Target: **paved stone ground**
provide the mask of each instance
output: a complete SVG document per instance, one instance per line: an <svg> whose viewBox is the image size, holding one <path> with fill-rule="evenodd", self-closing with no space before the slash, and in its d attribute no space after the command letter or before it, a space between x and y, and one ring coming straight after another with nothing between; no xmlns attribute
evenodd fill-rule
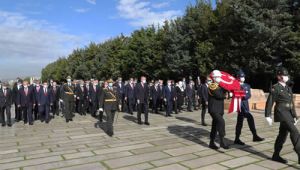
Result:
<svg viewBox="0 0 300 170"><path fill-rule="evenodd" d="M255 111L254 115L259 135L267 139L263 142L259 143L252 142L252 136L245 119L241 140L242 139L248 146L241 147L233 144L235 129L236 115L226 115L226 129L228 142L231 144L231 149L215 151L208 148L209 134L211 126L204 127L199 125L200 111L190 113L184 113L168 118L161 115L150 114L150 120L151 126L137 125L135 122L135 117L122 113L119 114L118 120L115 126L115 137L109 137L103 132L102 125L97 124L97 120L89 116L76 116L73 122L66 124L63 118L60 117L53 120L48 125L37 121L34 126L25 125L21 123L14 124L12 128L4 127L0 127L0 170L5 169L39 170L50 169L84 169L88 170L99 169L138 170L146 169L165 170L184 170L189 169L208 170L239 169L244 170L253 169L257 170L272 169L300 169L296 162L298 157L293 151L290 139L288 139L282 152L282 156L290 160L288 165L277 163L270 160L273 150L273 146L278 130L278 123L269 128L266 122L261 111ZM211 122L210 116L207 114L207 122Z"/></svg>

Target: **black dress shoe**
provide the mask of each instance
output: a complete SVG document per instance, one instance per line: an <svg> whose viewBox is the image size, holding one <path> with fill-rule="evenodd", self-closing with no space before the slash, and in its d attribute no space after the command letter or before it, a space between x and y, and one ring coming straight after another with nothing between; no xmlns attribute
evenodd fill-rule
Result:
<svg viewBox="0 0 300 170"><path fill-rule="evenodd" d="M144 124L149 126L151 124L148 122L144 122L146 123Z"/></svg>
<svg viewBox="0 0 300 170"><path fill-rule="evenodd" d="M2 127L6 126L6 124L2 124Z"/></svg>
<svg viewBox="0 0 300 170"><path fill-rule="evenodd" d="M11 127L13 125L11 124L6 124L9 126L7 127Z"/></svg>
<svg viewBox="0 0 300 170"><path fill-rule="evenodd" d="M142 125L142 122L140 121L137 123L140 125Z"/></svg>
<svg viewBox="0 0 300 170"><path fill-rule="evenodd" d="M206 123L202 123L202 126L207 126L207 124Z"/></svg>
<svg viewBox="0 0 300 170"><path fill-rule="evenodd" d="M278 162L285 164L289 163L288 162L288 161L284 159L278 155L279 156L274 156L273 154L272 160Z"/></svg>
<svg viewBox="0 0 300 170"><path fill-rule="evenodd" d="M73 119L68 119L71 121L73 121Z"/></svg>
<svg viewBox="0 0 300 170"><path fill-rule="evenodd" d="M66 123L69 123L69 121L70 120L66 119Z"/></svg>
<svg viewBox="0 0 300 170"><path fill-rule="evenodd" d="M260 137L256 135L257 136L253 136L253 142L260 142L265 140L265 139Z"/></svg>
<svg viewBox="0 0 300 170"><path fill-rule="evenodd" d="M234 144L240 145L244 145L246 144L239 139L236 139L234 142Z"/></svg>
<svg viewBox="0 0 300 170"><path fill-rule="evenodd" d="M25 121L24 124L27 124L29 122Z"/></svg>
<svg viewBox="0 0 300 170"><path fill-rule="evenodd" d="M230 148L229 147L228 145L223 143L223 145L221 142L220 147L226 150Z"/></svg>
<svg viewBox="0 0 300 170"><path fill-rule="evenodd" d="M216 150L220 148L214 143L214 142L210 142L209 147L210 148Z"/></svg>
<svg viewBox="0 0 300 170"><path fill-rule="evenodd" d="M49 122L48 120L44 122L46 122L47 125Z"/></svg>
<svg viewBox="0 0 300 170"><path fill-rule="evenodd" d="M33 125L32 121L31 123L30 121L29 125Z"/></svg>

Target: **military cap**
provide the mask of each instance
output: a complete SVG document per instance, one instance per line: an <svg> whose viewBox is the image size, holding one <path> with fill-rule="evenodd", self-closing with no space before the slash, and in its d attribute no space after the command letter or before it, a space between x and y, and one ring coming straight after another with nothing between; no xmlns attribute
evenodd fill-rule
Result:
<svg viewBox="0 0 300 170"><path fill-rule="evenodd" d="M110 79L105 82L109 83L113 83L113 81L114 80Z"/></svg>
<svg viewBox="0 0 300 170"><path fill-rule="evenodd" d="M67 79L71 79L71 76L67 76Z"/></svg>
<svg viewBox="0 0 300 170"><path fill-rule="evenodd" d="M286 68L282 67L278 69L277 74L277 75L281 75L286 76L288 75L288 72Z"/></svg>
<svg viewBox="0 0 300 170"><path fill-rule="evenodd" d="M239 70L237 73L237 77L241 78L239 77L245 77L245 72L244 74L243 70Z"/></svg>

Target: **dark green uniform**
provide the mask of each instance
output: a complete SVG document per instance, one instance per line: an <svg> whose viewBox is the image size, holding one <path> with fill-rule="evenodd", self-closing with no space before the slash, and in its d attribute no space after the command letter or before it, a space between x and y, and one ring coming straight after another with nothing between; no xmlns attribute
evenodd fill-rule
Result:
<svg viewBox="0 0 300 170"><path fill-rule="evenodd" d="M67 122L70 121L72 121L72 119L74 115L73 115L75 100L74 95L75 95L74 93L75 87L71 84L72 85L64 84L62 88L63 94L62 99L63 97L63 102L64 106L63 113L65 117Z"/></svg>
<svg viewBox="0 0 300 170"><path fill-rule="evenodd" d="M294 148L298 155L299 158L300 154L300 140L299 133L295 125L294 126L295 120L293 119L298 117L295 111L295 108L293 100L293 94L291 88L287 86L283 86L282 84L278 83L274 85L273 85L272 89L266 103L265 116L268 117L272 117L271 111L274 104L275 103L274 117L274 121L276 122L280 122L279 134L277 137L274 148L274 153L273 158L275 157L276 158L280 157L279 154L282 149L282 147L286 140L289 131L290 133L290 137L292 142L294 146Z"/></svg>
<svg viewBox="0 0 300 170"><path fill-rule="evenodd" d="M105 87L100 95L100 108L103 108L105 113L106 113L107 121L106 125L107 125L106 129L109 136L113 136L113 125L115 114L118 109L118 105L117 90L114 88L109 89ZM102 119L102 117L100 114L100 119Z"/></svg>

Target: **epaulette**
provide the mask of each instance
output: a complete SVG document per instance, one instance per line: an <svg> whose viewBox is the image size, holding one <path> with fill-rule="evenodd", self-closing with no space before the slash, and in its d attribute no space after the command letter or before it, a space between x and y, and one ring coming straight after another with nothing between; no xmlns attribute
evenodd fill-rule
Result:
<svg viewBox="0 0 300 170"><path fill-rule="evenodd" d="M215 90L220 86L216 83L212 83L210 84L209 84L208 88L211 90Z"/></svg>

